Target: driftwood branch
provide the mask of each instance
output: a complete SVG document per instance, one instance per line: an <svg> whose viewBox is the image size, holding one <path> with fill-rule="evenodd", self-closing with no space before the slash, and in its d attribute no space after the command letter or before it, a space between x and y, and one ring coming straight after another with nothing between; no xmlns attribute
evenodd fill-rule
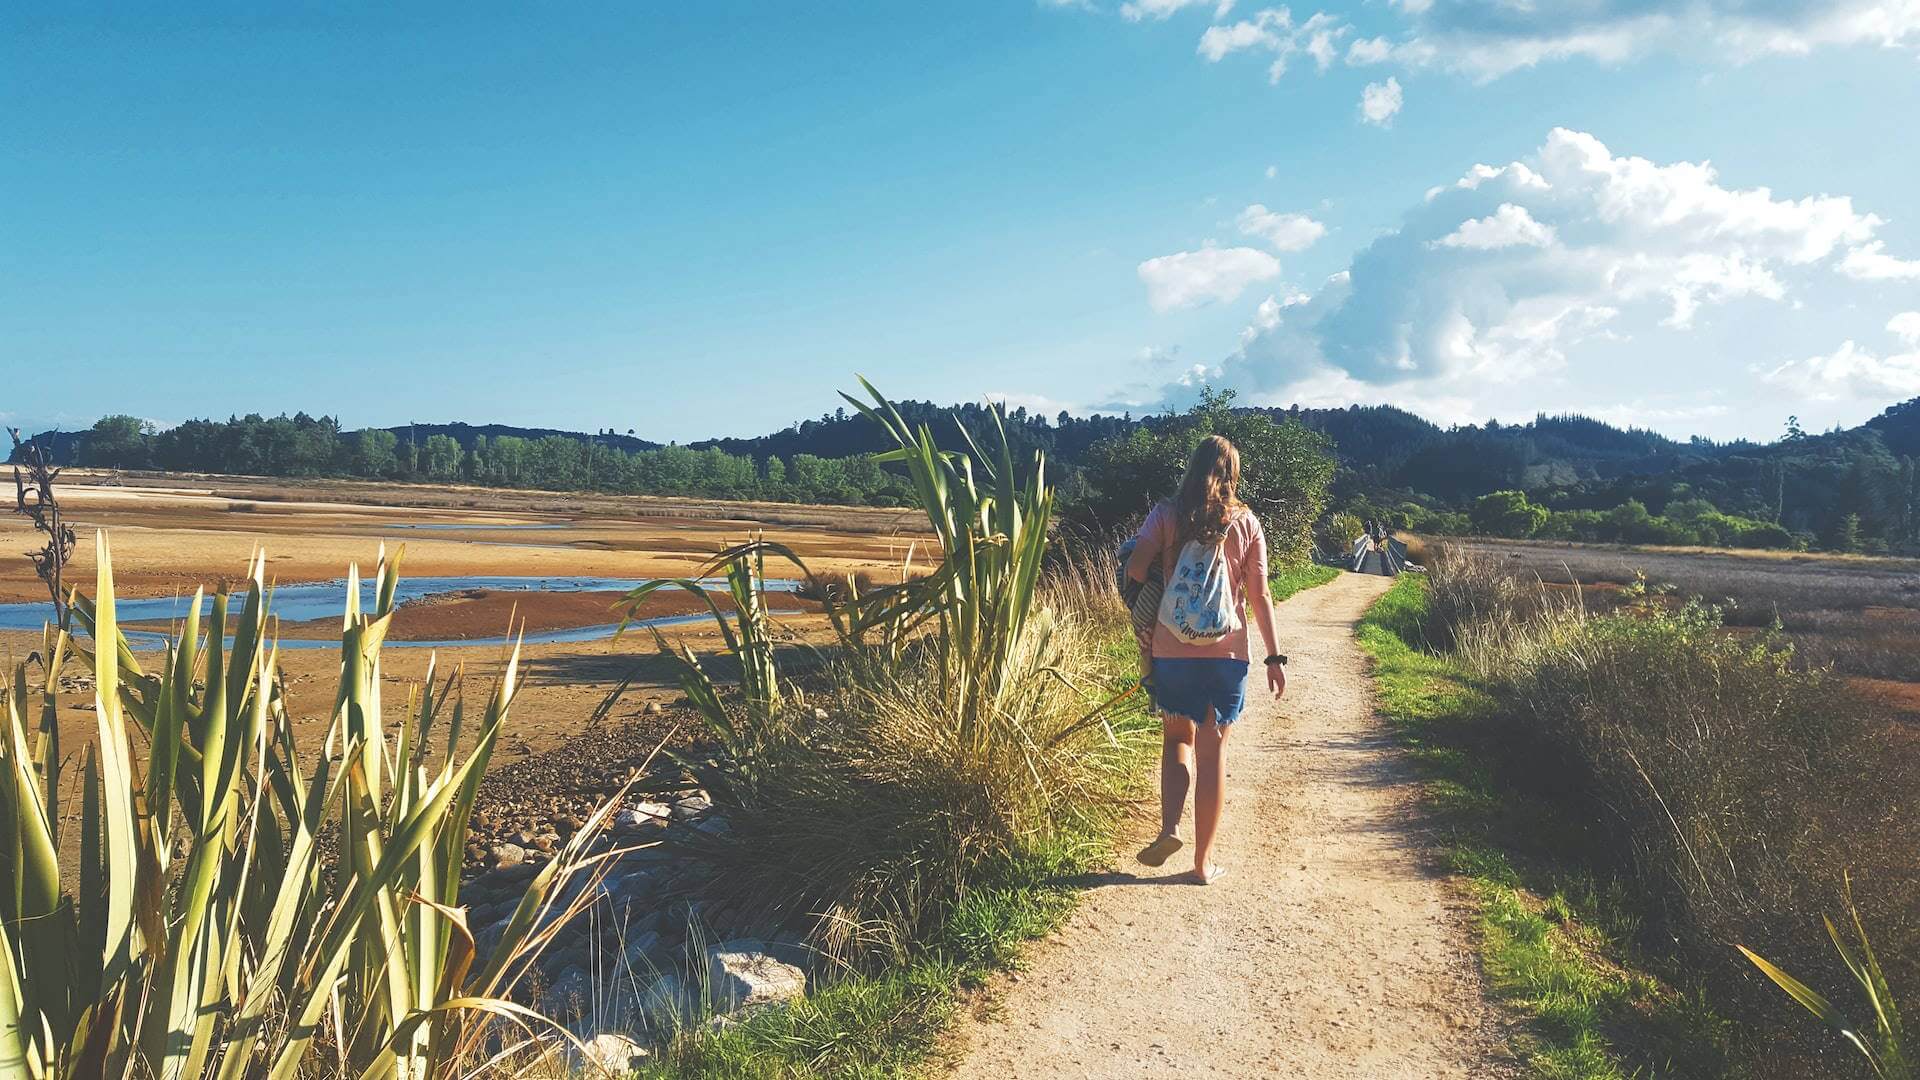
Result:
<svg viewBox="0 0 1920 1080"><path fill-rule="evenodd" d="M17 429L7 428L15 449L14 477L16 488L15 512L30 518L36 531L48 537L44 547L25 554L34 564L37 575L47 587L59 629L70 630L70 616L63 579L64 569L75 549L76 537L73 529L65 521L54 491L54 484L62 470L48 460L45 449L38 441L23 442Z"/></svg>

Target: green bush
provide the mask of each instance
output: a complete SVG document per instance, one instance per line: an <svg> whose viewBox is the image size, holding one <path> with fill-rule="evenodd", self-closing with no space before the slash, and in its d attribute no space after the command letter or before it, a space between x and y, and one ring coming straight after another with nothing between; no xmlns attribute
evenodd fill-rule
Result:
<svg viewBox="0 0 1920 1080"><path fill-rule="evenodd" d="M1484 535L1520 539L1532 536L1549 520L1549 510L1531 503L1523 492L1515 490L1504 490L1490 493L1475 500L1468 515L1475 531Z"/></svg>

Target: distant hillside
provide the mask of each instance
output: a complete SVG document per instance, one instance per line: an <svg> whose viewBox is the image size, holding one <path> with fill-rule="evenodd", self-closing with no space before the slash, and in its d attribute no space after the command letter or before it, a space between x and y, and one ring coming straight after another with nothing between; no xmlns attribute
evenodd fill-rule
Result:
<svg viewBox="0 0 1920 1080"><path fill-rule="evenodd" d="M500 424L475 425L462 422L439 424L425 423L395 426L383 429L394 434L399 442L404 444L411 438L423 446L432 435L445 435L454 439L463 450L472 450L476 437L492 440L505 436L535 441L552 435L584 442L589 440L603 447L612 447L629 452L659 449L663 444L636 437L633 433L617 434L611 429L593 434L557 429L519 427Z"/></svg>

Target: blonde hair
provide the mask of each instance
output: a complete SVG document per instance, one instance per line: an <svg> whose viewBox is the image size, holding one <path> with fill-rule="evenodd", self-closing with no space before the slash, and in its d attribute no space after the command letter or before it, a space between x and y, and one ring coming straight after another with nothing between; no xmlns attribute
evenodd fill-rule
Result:
<svg viewBox="0 0 1920 1080"><path fill-rule="evenodd" d="M1179 542L1197 540L1208 546L1219 544L1242 505L1237 495L1240 472L1240 456L1236 447L1223 436L1211 435L1202 440L1193 452L1173 504Z"/></svg>

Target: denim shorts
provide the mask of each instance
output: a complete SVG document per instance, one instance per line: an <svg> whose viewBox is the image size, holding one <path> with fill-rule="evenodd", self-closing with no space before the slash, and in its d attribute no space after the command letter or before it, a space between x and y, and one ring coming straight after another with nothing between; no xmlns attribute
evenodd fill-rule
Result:
<svg viewBox="0 0 1920 1080"><path fill-rule="evenodd" d="M1156 710L1204 723L1211 708L1217 723L1223 726L1233 723L1241 713L1245 702L1245 685L1250 665L1245 659L1172 658L1154 657L1148 686Z"/></svg>

